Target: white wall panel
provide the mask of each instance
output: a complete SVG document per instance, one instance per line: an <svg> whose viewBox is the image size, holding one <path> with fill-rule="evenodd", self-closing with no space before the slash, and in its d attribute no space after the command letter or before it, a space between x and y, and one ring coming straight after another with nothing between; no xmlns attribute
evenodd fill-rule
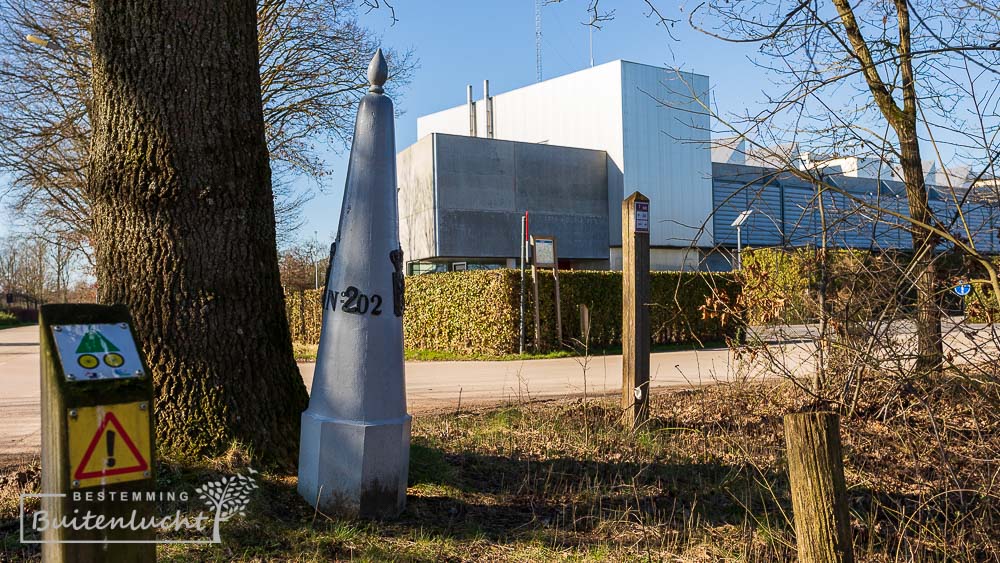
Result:
<svg viewBox="0 0 1000 563"><path fill-rule="evenodd" d="M712 210L710 118L702 104L708 105L709 79L705 76L634 63L623 62L624 196L638 190L651 199L650 244L654 246L689 246L696 238L703 246L711 246L713 239L713 231L710 217Z"/></svg>
<svg viewBox="0 0 1000 563"><path fill-rule="evenodd" d="M468 112L466 104L417 118L417 136L418 142L431 133L442 133L456 135L468 135L469 131L468 122ZM484 136L482 127L478 128L479 136Z"/></svg>
<svg viewBox="0 0 1000 563"><path fill-rule="evenodd" d="M406 261L425 259L437 255L436 224L435 163L434 137L426 137L397 154L397 195L399 214L399 236Z"/></svg>

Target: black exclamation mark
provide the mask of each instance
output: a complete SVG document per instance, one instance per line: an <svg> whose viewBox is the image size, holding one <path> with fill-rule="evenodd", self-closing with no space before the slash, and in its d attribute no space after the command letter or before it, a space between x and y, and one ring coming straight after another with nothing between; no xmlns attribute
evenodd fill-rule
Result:
<svg viewBox="0 0 1000 563"><path fill-rule="evenodd" d="M115 432L109 430L106 435L106 443L107 455L106 466L110 468L110 467L114 467L115 463L114 452L115 436Z"/></svg>

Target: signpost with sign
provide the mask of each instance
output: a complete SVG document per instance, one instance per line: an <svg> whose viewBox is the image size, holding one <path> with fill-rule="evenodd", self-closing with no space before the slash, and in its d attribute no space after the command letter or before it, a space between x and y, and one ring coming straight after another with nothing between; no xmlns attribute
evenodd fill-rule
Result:
<svg viewBox="0 0 1000 563"><path fill-rule="evenodd" d="M737 271L742 269L742 228L744 224L753 212L751 208L740 213L731 224L732 227L735 227L737 235L737 246L736 267Z"/></svg>
<svg viewBox="0 0 1000 563"><path fill-rule="evenodd" d="M91 325L53 325L55 342L61 363L66 371L66 377L71 380L113 380L140 376L144 371L127 323L113 324L104 323Z"/></svg>
<svg viewBox="0 0 1000 563"><path fill-rule="evenodd" d="M636 191L622 202L623 301L622 307L623 386L621 400L624 422L631 429L648 419L649 409L650 322L649 315L650 285L649 222L649 198Z"/></svg>
<svg viewBox="0 0 1000 563"><path fill-rule="evenodd" d="M68 430L70 466L72 470L72 489L145 479L149 476L151 453L150 433L145 431L149 418L148 402L140 402L77 408L70 412Z"/></svg>
<svg viewBox="0 0 1000 563"><path fill-rule="evenodd" d="M154 436L151 377L139 349L128 310L124 305L55 304L41 306L40 319L42 438L42 508L49 522L86 515L131 518L153 517L154 502L122 502L119 494L154 492ZM50 526L42 535L44 561L155 561L155 544L152 530L55 528Z"/></svg>
<svg viewBox="0 0 1000 563"><path fill-rule="evenodd" d="M537 268L553 268L555 295L556 323L556 342L561 345L562 337L560 291L558 271L558 260L556 240L553 236L532 235L530 239L533 250L532 271L532 277L534 289L535 350L539 352L541 345L541 338L539 308L538 277Z"/></svg>
<svg viewBox="0 0 1000 563"><path fill-rule="evenodd" d="M634 213L635 219L634 223L635 227L635 232L642 233L649 233L649 202L636 200Z"/></svg>

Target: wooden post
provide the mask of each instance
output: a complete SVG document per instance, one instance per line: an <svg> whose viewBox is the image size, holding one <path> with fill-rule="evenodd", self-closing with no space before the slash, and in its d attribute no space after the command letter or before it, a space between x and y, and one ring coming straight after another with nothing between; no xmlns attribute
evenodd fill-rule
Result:
<svg viewBox="0 0 1000 563"><path fill-rule="evenodd" d="M554 277L555 293L556 330L557 345L561 347L563 342L562 335L561 308L560 288L558 270L558 265L553 270Z"/></svg>
<svg viewBox="0 0 1000 563"><path fill-rule="evenodd" d="M555 309L556 317L556 337L557 347L561 347L563 342L562 333L561 304L559 274L557 241L553 236L552 240L553 254L553 259L552 264L554 280Z"/></svg>
<svg viewBox="0 0 1000 563"><path fill-rule="evenodd" d="M541 342L539 292L538 287L539 283L537 269L533 259L531 269L533 290L534 312L534 349L535 353L539 353L541 350Z"/></svg>
<svg viewBox="0 0 1000 563"><path fill-rule="evenodd" d="M519 354L525 354L526 311L525 308L525 272L526 260L528 256L527 220L528 216L527 211L521 219L520 261L520 296L519 335Z"/></svg>
<svg viewBox="0 0 1000 563"><path fill-rule="evenodd" d="M136 519L154 517L155 503L145 500L146 494L155 491L155 471L151 376L135 338L129 313L124 305L54 304L41 306L40 319L42 450L42 505L46 522L25 518L25 530L42 531L42 555L45 562L155 561L154 530L137 531L119 528L78 529L51 526L63 518L123 518L127 523L134 513ZM139 492L144 497L140 502L122 501L117 495ZM113 543L119 541L150 543Z"/></svg>
<svg viewBox="0 0 1000 563"><path fill-rule="evenodd" d="M792 413L784 417L784 424L793 512L799 561L803 563L853 563L853 549L843 470L838 415L825 412Z"/></svg>
<svg viewBox="0 0 1000 563"><path fill-rule="evenodd" d="M649 413L649 375L650 327L648 307L650 288L649 261L649 198L636 191L622 202L622 252L623 260L622 285L623 291L622 308L623 382L621 400L624 423L633 429L647 420Z"/></svg>

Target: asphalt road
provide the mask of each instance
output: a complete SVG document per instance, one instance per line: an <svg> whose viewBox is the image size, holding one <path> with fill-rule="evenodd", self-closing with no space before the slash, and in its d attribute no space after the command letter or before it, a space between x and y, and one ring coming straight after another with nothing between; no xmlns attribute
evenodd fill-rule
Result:
<svg viewBox="0 0 1000 563"><path fill-rule="evenodd" d="M38 326L30 326L0 330L0 454L14 454L37 450L40 442L39 367Z"/></svg>
<svg viewBox="0 0 1000 563"><path fill-rule="evenodd" d="M583 358L495 362L406 362L408 410L417 414L467 405L571 396L615 394L620 391L622 357L618 355L590 357L585 366ZM797 375L807 375L813 368L812 352L817 331L814 325L800 325L761 335L773 344L763 352L775 356L768 362L759 357L738 360L725 348L656 353L651 355L651 387L695 386L738 379L754 379L769 376L768 366L783 365ZM39 364L38 327L30 326L0 330L0 457L36 454L40 443ZM946 351L956 363L996 361L1000 339L997 326L969 325L958 319L947 319L943 324ZM906 354L912 346L912 327L907 323L896 323L884 343L899 343L872 351L873 357ZM315 363L302 363L299 367L307 388L311 385Z"/></svg>
<svg viewBox="0 0 1000 563"><path fill-rule="evenodd" d="M421 413L466 405L581 395L597 395L620 392L622 357L618 355L591 357L584 371L583 358L576 358L499 362L406 362L408 408L411 413ZM30 326L0 330L0 455L32 454L38 451L40 441L39 366L38 327ZM730 380L736 377L759 376L740 366L726 348L656 353L651 355L651 387L698 385ZM299 365L307 389L311 385L315 364L305 363Z"/></svg>

